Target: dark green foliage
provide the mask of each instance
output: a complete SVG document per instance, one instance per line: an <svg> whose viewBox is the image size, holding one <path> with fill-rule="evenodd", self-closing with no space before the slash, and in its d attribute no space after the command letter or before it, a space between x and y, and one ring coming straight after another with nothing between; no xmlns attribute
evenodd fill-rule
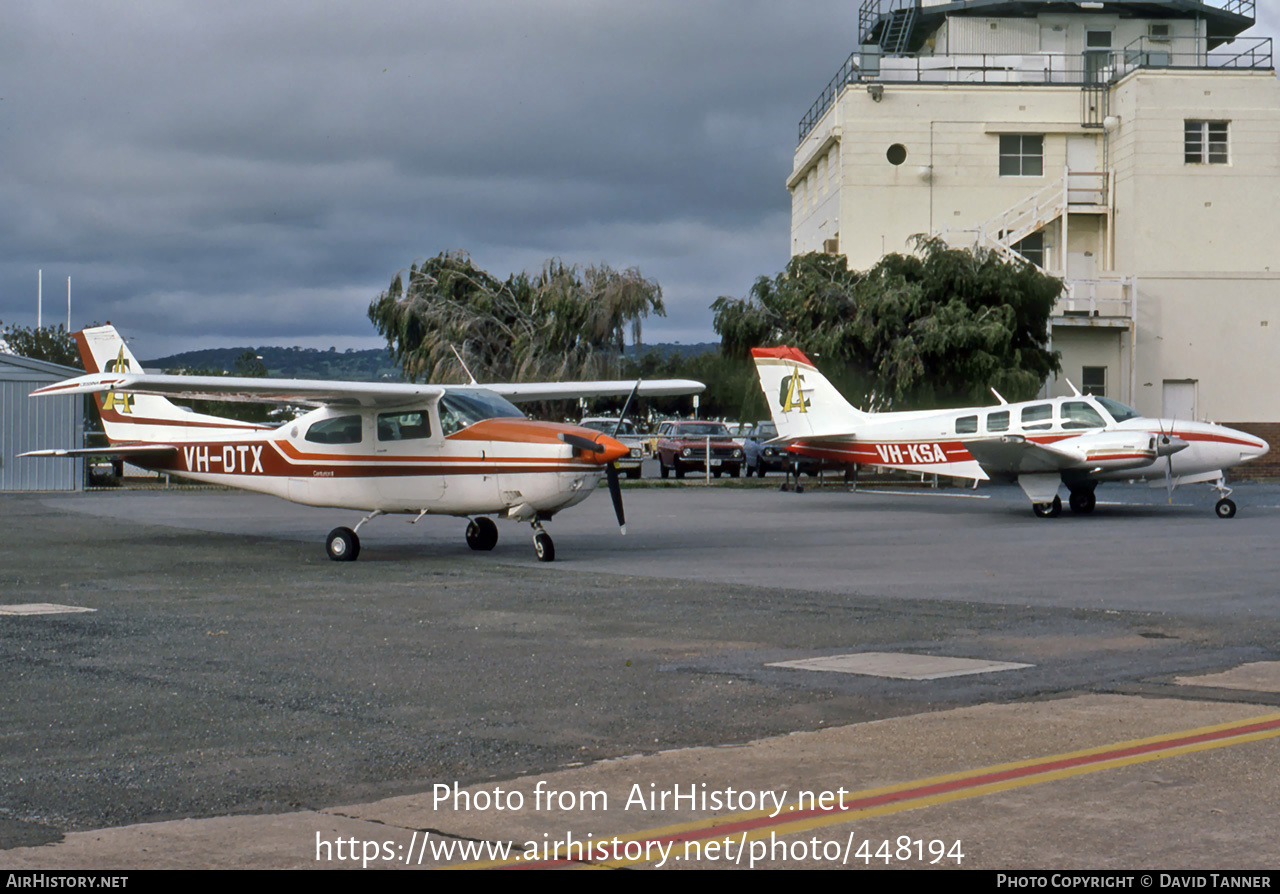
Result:
<svg viewBox="0 0 1280 894"><path fill-rule="evenodd" d="M419 265L415 263L404 277L397 275L386 290L370 303L368 314L407 379L440 382L466 382L466 376L453 352L455 348L479 381L526 381L616 378L620 373L627 331L638 343L643 319L651 313L664 315L660 286L633 268L618 272L605 265L583 269L551 259L537 275L515 274L503 282L475 266L464 253L443 253Z"/></svg>
<svg viewBox="0 0 1280 894"><path fill-rule="evenodd" d="M268 376L276 377L354 381L397 381L401 378L399 370L389 358L385 349L351 350L343 352L296 347L261 346L206 349L186 352L143 362L144 369L202 369L241 375L236 369L236 360L247 352L260 359Z"/></svg>
<svg viewBox="0 0 1280 894"><path fill-rule="evenodd" d="M1032 398L1049 374L1059 369L1058 356L1048 348L1049 316L1062 284L1027 264L1007 264L992 254L948 248L940 239L919 239L917 255L889 254L867 272L850 271L843 256L814 253L793 257L784 271L772 279L759 277L746 299L719 298L712 306L724 353L745 358L751 347L789 344L807 352L854 404L869 410L900 409L985 403L993 386L1011 400Z"/></svg>
<svg viewBox="0 0 1280 894"><path fill-rule="evenodd" d="M80 369L84 369L74 337L61 324L56 327L30 328L13 325L0 328L0 339L7 343L13 353L23 357L55 363Z"/></svg>

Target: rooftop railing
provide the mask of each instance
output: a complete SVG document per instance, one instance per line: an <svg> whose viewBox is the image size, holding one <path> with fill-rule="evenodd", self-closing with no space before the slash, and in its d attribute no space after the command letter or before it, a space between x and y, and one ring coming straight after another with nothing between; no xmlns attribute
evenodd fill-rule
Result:
<svg viewBox="0 0 1280 894"><path fill-rule="evenodd" d="M1225 38L1213 51L1205 51L1205 41L1193 37L1160 39L1141 37L1121 50L1094 50L1081 54L1050 53L1028 54L962 54L883 57L869 53L865 61L858 52L852 53L799 123L798 139L801 143L833 105L840 91L851 83L892 83L986 85L1031 84L1081 87L1112 84L1137 69L1191 69L1274 70L1273 43L1270 37Z"/></svg>

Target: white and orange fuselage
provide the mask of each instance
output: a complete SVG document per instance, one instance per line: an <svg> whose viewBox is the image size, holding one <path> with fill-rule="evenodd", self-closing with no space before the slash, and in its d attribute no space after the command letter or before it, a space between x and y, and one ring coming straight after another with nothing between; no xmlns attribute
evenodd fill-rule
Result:
<svg viewBox="0 0 1280 894"><path fill-rule="evenodd" d="M1035 503L1051 500L1059 483L1082 490L1100 481L1143 479L1187 483L1220 479L1224 471L1267 453L1268 443L1248 433L1207 422L1143 417L1116 401L1085 395L944 410L868 413L852 407L801 351L790 347L752 349L754 361L780 437L792 452L817 458L981 480L1017 480Z"/></svg>

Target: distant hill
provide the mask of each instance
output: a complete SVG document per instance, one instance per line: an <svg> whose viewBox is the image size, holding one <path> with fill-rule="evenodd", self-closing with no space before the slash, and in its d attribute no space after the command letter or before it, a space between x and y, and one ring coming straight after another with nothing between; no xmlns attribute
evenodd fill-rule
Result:
<svg viewBox="0 0 1280 894"><path fill-rule="evenodd" d="M143 368L165 370L203 370L231 372L238 357L246 351L251 351L261 358L271 377L368 381L401 381L400 372L385 349L336 351L294 347L264 346L256 347L238 347L205 349L180 353L143 362ZM679 344L662 343L626 347L625 355L629 357L654 352L665 358L674 354L692 356L718 350L718 343Z"/></svg>

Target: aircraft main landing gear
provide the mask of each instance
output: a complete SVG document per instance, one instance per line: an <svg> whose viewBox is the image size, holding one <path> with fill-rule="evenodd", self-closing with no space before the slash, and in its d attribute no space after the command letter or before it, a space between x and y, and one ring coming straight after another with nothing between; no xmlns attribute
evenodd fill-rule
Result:
<svg viewBox="0 0 1280 894"><path fill-rule="evenodd" d="M330 558L335 561L355 561L360 551L360 542L358 537L352 529L345 527L339 527L332 530L328 535L326 542L326 549Z"/></svg>
<svg viewBox="0 0 1280 894"><path fill-rule="evenodd" d="M555 548L551 537L542 527L540 522L534 521L533 526L535 532L533 540L535 553L538 560L542 562L550 562L555 560Z"/></svg>
<svg viewBox="0 0 1280 894"><path fill-rule="evenodd" d="M471 550L482 551L488 551L493 549L498 540L498 532L496 524L490 519L486 517L479 517L469 521L466 530L466 541Z"/></svg>
<svg viewBox="0 0 1280 894"><path fill-rule="evenodd" d="M385 513L381 510L375 510L358 522L354 528L340 527L333 529L329 534L326 540L326 550L331 560L338 561L356 561L360 551L360 543L357 532L365 523Z"/></svg>
<svg viewBox="0 0 1280 894"><path fill-rule="evenodd" d="M1050 518L1060 516L1062 509L1062 502L1059 496L1055 496L1051 503L1039 503L1033 504L1033 509L1037 517L1046 518Z"/></svg>
<svg viewBox="0 0 1280 894"><path fill-rule="evenodd" d="M1092 512L1096 505L1096 496L1092 490L1074 490L1070 492L1069 500L1069 504L1072 511L1079 514L1087 514Z"/></svg>

